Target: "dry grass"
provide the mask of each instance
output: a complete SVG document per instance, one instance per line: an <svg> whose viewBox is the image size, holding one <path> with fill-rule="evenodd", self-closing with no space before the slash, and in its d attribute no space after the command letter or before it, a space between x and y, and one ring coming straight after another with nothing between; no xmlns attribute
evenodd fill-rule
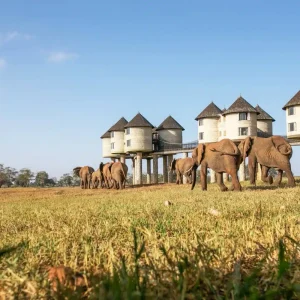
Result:
<svg viewBox="0 0 300 300"><path fill-rule="evenodd" d="M114 299L167 298L220 298L239 299L251 295L253 299L273 297L297 297L300 289L300 256L299 252L300 230L300 188L284 189L245 186L242 193L231 192L221 193L216 185L209 185L207 192L202 192L198 186L191 192L190 186L162 185L117 191L111 190L81 190L77 188L56 188L50 189L23 188L0 189L0 249L4 249L0 256L0 296L14 297L18 295L30 298L50 298L49 285L46 274L47 266L65 265L83 274L88 287L84 292L63 289L62 293L72 293L73 297L107 298ZM164 206L166 199L172 202L171 206Z"/></svg>

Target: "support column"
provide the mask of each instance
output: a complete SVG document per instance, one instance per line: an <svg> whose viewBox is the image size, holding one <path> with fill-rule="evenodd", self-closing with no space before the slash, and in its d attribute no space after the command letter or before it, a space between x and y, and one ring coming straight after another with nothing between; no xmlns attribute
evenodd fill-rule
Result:
<svg viewBox="0 0 300 300"><path fill-rule="evenodd" d="M149 157L147 160L147 184L151 184L151 160Z"/></svg>
<svg viewBox="0 0 300 300"><path fill-rule="evenodd" d="M257 180L261 181L262 179L262 171L259 163L257 163Z"/></svg>
<svg viewBox="0 0 300 300"><path fill-rule="evenodd" d="M158 156L154 154L153 157L153 180L154 184L157 184L158 182Z"/></svg>
<svg viewBox="0 0 300 300"><path fill-rule="evenodd" d="M167 162L167 156L164 155L163 158L163 182L166 183L168 182L168 177Z"/></svg>
<svg viewBox="0 0 300 300"><path fill-rule="evenodd" d="M225 173L223 173L223 182L225 183L229 182L229 174Z"/></svg>
<svg viewBox="0 0 300 300"><path fill-rule="evenodd" d="M125 156L126 155L121 155L120 158L120 162L125 164L126 159Z"/></svg>
<svg viewBox="0 0 300 300"><path fill-rule="evenodd" d="M245 181L246 174L245 173L245 160L242 160L244 161L240 164L239 171L239 180L240 182Z"/></svg>
<svg viewBox="0 0 300 300"><path fill-rule="evenodd" d="M172 178L173 180L173 173L169 171L169 166L170 166L173 159L173 155L168 155L167 158L167 163L168 179L168 183L172 183L173 182Z"/></svg>
<svg viewBox="0 0 300 300"><path fill-rule="evenodd" d="M183 180L183 184L187 184L187 181L186 176L183 175L183 179L181 180ZM188 153L183 153L182 156L183 159L188 157Z"/></svg>
<svg viewBox="0 0 300 300"><path fill-rule="evenodd" d="M215 183L216 181L216 174L214 170L210 169L210 179L211 177L210 183Z"/></svg>
<svg viewBox="0 0 300 300"><path fill-rule="evenodd" d="M136 184L142 184L142 152L138 152L136 156Z"/></svg>
<svg viewBox="0 0 300 300"><path fill-rule="evenodd" d="M135 158L132 158L132 184L135 185L136 184L135 179L135 174L136 176L135 172L136 174L135 167Z"/></svg>

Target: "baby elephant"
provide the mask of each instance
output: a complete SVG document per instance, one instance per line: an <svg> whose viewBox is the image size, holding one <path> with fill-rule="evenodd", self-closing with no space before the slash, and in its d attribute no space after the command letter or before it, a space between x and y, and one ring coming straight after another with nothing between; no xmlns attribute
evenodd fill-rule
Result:
<svg viewBox="0 0 300 300"><path fill-rule="evenodd" d="M175 159L173 159L170 166L169 165L169 170L170 172L175 171L177 176L176 183L177 184L183 184L182 179L184 175L187 180L187 182L190 184L192 182L191 179L192 171L194 163L193 159L189 157L185 158Z"/></svg>

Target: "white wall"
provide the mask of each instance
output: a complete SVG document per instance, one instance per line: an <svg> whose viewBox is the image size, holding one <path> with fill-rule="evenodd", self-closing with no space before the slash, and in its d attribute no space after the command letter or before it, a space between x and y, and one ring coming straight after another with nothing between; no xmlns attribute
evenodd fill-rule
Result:
<svg viewBox="0 0 300 300"><path fill-rule="evenodd" d="M124 153L124 131L114 131L114 137L111 137L111 143L114 143L114 149L111 149L111 153L115 154Z"/></svg>
<svg viewBox="0 0 300 300"><path fill-rule="evenodd" d="M270 135L273 135L273 133L272 120L258 120L257 123L257 129L261 130L261 131Z"/></svg>
<svg viewBox="0 0 300 300"><path fill-rule="evenodd" d="M151 127L147 127L139 128L133 127L135 128L130 128L130 134L125 134L125 146L124 148L125 152L151 152L153 151L152 140L152 129ZM127 147L127 140L131 140L131 146Z"/></svg>
<svg viewBox="0 0 300 300"><path fill-rule="evenodd" d="M294 106L294 108L295 114L289 116L288 113L288 107L286 110L286 127L287 137L291 138L294 137L299 137L300 135L300 106ZM296 131L291 131L289 132L288 124L290 123L294 123L295 122L296 124Z"/></svg>
<svg viewBox="0 0 300 300"><path fill-rule="evenodd" d="M115 157L116 155L111 154L111 138L102 138L102 154L103 158L106 158Z"/></svg>
<svg viewBox="0 0 300 300"><path fill-rule="evenodd" d="M199 126L199 120L197 121L198 123L198 142L201 143L215 142L218 141L219 133L218 125L219 121L217 118L206 118L201 120L203 120L203 125ZM204 135L202 140L199 139L199 134L200 132L204 132Z"/></svg>

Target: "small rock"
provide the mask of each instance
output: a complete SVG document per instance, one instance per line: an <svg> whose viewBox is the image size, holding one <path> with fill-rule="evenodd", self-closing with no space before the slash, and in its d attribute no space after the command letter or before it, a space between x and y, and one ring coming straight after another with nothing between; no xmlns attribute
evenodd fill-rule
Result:
<svg viewBox="0 0 300 300"><path fill-rule="evenodd" d="M215 209L210 209L209 212L210 214L215 216L219 216L222 214L220 212Z"/></svg>
<svg viewBox="0 0 300 300"><path fill-rule="evenodd" d="M168 206L173 205L170 201L166 200L164 203L165 206Z"/></svg>

